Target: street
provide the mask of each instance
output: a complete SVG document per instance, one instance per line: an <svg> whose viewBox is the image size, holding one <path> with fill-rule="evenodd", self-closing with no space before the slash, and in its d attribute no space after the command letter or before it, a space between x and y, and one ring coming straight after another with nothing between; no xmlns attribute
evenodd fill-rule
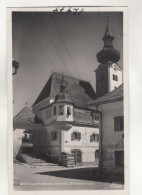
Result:
<svg viewBox="0 0 142 195"><path fill-rule="evenodd" d="M123 189L123 184L122 184L118 181L112 181L104 178L104 179L97 177L96 174L97 168L95 167L85 167L81 166L81 167L70 168L59 166L35 166L22 163L14 163L14 190L19 191L23 190L24 191L30 191L35 190L33 191L48 190L100 190Z"/></svg>

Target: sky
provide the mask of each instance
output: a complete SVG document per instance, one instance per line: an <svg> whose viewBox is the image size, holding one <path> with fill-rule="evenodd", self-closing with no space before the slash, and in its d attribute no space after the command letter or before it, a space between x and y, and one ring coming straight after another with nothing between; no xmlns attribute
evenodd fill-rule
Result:
<svg viewBox="0 0 142 195"><path fill-rule="evenodd" d="M119 50L121 58L118 64L123 68L123 16L122 12L83 12L79 15L54 14L46 12L14 12L12 19L12 53L13 59L19 62L20 66L16 75L14 76L13 81L14 117L27 103L27 107L31 107L37 98L52 73L55 72L70 76L84 80L89 81L94 89L96 89L95 76L95 71L99 64L97 61L96 54L103 49L103 37L105 32L107 21L107 17L109 14L111 31L114 37L113 45L115 49Z"/></svg>

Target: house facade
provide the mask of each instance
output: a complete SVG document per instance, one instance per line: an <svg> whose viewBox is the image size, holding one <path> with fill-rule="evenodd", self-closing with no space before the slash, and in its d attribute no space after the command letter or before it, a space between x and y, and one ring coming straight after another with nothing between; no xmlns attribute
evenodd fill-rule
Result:
<svg viewBox="0 0 142 195"><path fill-rule="evenodd" d="M100 158L99 167L101 174L106 175L110 174L110 176L123 176L124 174L124 125L123 94L123 85L120 85L118 88L93 101L90 105L92 107L97 107L101 114L100 115L101 120L100 121L100 155L99 153Z"/></svg>
<svg viewBox="0 0 142 195"><path fill-rule="evenodd" d="M26 105L14 118L13 123L13 157L14 161L18 159L21 159L21 154L26 152L33 153L33 133L32 129L36 130L37 129L41 129L42 127L41 121L37 121L37 118L35 121L35 116L31 109Z"/></svg>
<svg viewBox="0 0 142 195"><path fill-rule="evenodd" d="M37 117L43 121L44 125L42 131L38 130L34 131L34 147L34 151L41 153L46 156L54 162L61 163L62 161L61 157L63 153L70 153L74 154L75 160L75 165L86 165L90 164L94 165L98 163L99 137L99 113L96 111L86 107L86 102L95 98L96 95L90 83L88 82L67 76L63 76L57 73L53 73L37 99L32 107L33 111Z"/></svg>

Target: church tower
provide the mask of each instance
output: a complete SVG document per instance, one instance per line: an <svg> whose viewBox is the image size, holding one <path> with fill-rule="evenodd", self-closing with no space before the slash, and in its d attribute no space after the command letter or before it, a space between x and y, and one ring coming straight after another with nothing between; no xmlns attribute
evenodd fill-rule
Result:
<svg viewBox="0 0 142 195"><path fill-rule="evenodd" d="M121 85L123 81L122 69L117 63L120 59L120 52L117 50L113 48L113 42L114 38L111 32L110 27L109 20L109 16L108 18L107 25L105 33L103 38L104 44L104 46L102 50L98 53L97 54L97 59L100 64L96 70L95 69L96 75L96 91L97 97L99 97L115 89Z"/></svg>

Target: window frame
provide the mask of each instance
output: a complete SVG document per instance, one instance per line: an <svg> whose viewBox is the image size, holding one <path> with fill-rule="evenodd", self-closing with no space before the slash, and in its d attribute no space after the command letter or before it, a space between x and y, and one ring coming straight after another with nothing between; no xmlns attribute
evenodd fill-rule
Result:
<svg viewBox="0 0 142 195"><path fill-rule="evenodd" d="M118 75L114 74L113 75L113 79L114 81L118 81Z"/></svg>
<svg viewBox="0 0 142 195"><path fill-rule="evenodd" d="M80 141L81 139L81 132L74 131L73 133L72 131L71 137L71 141ZM73 134L77 134L76 137L77 138L73 138Z"/></svg>
<svg viewBox="0 0 142 195"><path fill-rule="evenodd" d="M122 115L120 116L115 116L113 120L114 122L114 131L116 132L120 131L124 131L124 116ZM118 123L118 118L119 120L119 124L115 124ZM122 120L122 121L121 122L121 120ZM118 126L119 126L119 127L118 128Z"/></svg>
<svg viewBox="0 0 142 195"><path fill-rule="evenodd" d="M91 143L94 142L98 143L99 141L99 134L95 133L92 133L90 136L90 141Z"/></svg>

